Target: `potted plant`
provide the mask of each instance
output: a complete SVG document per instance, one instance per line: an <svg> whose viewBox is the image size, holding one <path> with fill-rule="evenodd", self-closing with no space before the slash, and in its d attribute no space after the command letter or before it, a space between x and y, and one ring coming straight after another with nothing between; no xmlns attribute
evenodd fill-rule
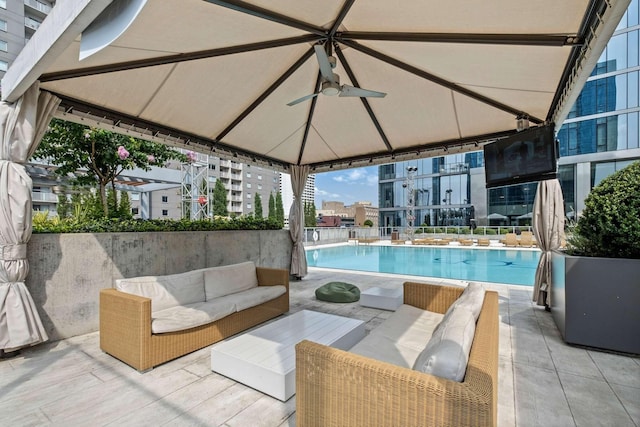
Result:
<svg viewBox="0 0 640 427"><path fill-rule="evenodd" d="M640 160L604 179L591 192L585 201L585 208L575 224L570 227L566 250L554 252L552 256L552 314L559 329L567 343L624 352L640 354L640 311L637 306L640 301Z"/></svg>

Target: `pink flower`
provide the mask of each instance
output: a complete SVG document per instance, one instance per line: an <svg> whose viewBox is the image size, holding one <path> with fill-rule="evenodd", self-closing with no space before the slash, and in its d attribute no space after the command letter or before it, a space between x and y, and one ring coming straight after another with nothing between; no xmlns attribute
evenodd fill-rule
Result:
<svg viewBox="0 0 640 427"><path fill-rule="evenodd" d="M121 160L123 160L129 157L130 153L128 152L124 146L119 146L118 149L118 155Z"/></svg>
<svg viewBox="0 0 640 427"><path fill-rule="evenodd" d="M195 152L191 151L187 151L186 155L188 162L192 163L196 161L197 160L197 156Z"/></svg>
<svg viewBox="0 0 640 427"><path fill-rule="evenodd" d="M147 159L149 163L153 163L155 162L155 158L154 155L149 155L148 154Z"/></svg>
<svg viewBox="0 0 640 427"><path fill-rule="evenodd" d="M87 132L84 134L85 139L89 139L91 135L89 134L91 133Z"/></svg>

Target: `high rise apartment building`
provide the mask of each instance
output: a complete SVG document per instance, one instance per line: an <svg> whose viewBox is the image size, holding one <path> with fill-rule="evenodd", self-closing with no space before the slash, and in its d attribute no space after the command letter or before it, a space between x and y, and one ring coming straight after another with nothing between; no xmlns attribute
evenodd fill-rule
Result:
<svg viewBox="0 0 640 427"><path fill-rule="evenodd" d="M282 196L283 206L285 218L285 225L288 225L288 218L291 206L293 204L294 198L291 182L291 178L289 174L281 173L280 176L279 188ZM315 174L309 174L303 191L302 197L303 205L306 203L315 203Z"/></svg>
<svg viewBox="0 0 640 427"><path fill-rule="evenodd" d="M17 56L48 14L56 1L36 0L0 0L0 78L3 77L8 67Z"/></svg>

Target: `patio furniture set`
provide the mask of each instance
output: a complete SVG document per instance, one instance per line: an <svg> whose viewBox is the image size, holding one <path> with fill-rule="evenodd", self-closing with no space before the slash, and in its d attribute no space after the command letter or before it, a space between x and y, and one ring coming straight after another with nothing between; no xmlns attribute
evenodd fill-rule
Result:
<svg viewBox="0 0 640 427"><path fill-rule="evenodd" d="M494 426L497 422L498 304L497 293L487 291L479 284L458 287L406 282L402 289L371 288L361 293L360 305L394 311L383 323L367 334L361 320L304 310L261 325L289 310L289 271L263 268L248 262L228 266L214 267L166 276L151 276L116 280L115 289L104 289L100 296L100 345L102 350L139 370L143 371L211 344L211 370L283 401L296 394L297 423L302 426L351 425L425 425Z"/></svg>

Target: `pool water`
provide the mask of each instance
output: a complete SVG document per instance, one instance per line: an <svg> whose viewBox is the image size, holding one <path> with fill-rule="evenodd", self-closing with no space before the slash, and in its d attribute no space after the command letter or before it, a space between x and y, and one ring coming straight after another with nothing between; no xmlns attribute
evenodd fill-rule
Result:
<svg viewBox="0 0 640 427"><path fill-rule="evenodd" d="M424 247L380 246L376 245L340 246L306 250L308 266L316 267L434 277L533 286L540 252L535 250L485 249Z"/></svg>

